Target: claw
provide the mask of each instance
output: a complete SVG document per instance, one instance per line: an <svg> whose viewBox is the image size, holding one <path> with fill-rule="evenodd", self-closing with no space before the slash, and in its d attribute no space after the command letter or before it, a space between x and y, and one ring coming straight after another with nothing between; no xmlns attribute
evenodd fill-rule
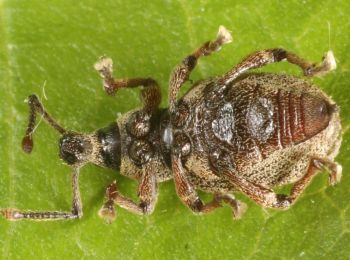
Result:
<svg viewBox="0 0 350 260"><path fill-rule="evenodd" d="M111 58L105 56L101 56L103 57L100 57L99 61L95 63L94 68L98 71L100 75L103 79L103 84L104 88L108 95L114 96L116 92L117 88L117 86L112 76L113 68L113 62Z"/></svg>
<svg viewBox="0 0 350 260"><path fill-rule="evenodd" d="M103 56L101 57L100 57L99 61L94 64L94 66L95 70L99 71L102 77L103 75L104 77L104 72L107 72L112 73L113 63L112 59L108 57L104 56Z"/></svg>
<svg viewBox="0 0 350 260"><path fill-rule="evenodd" d="M239 220L243 216L247 209L248 208L246 204L242 202L237 200L237 203L235 207L234 206L232 210L233 212L233 216L234 220Z"/></svg>
<svg viewBox="0 0 350 260"><path fill-rule="evenodd" d="M228 31L225 27L221 25L219 28L219 30L217 36L217 41L220 45L225 44L232 42L232 36L230 32L231 31Z"/></svg>
<svg viewBox="0 0 350 260"><path fill-rule="evenodd" d="M116 213L114 208L113 205L112 205L107 202L103 207L99 210L98 215L102 218L109 224L110 224L115 221L116 217Z"/></svg>
<svg viewBox="0 0 350 260"><path fill-rule="evenodd" d="M4 209L0 209L0 214L6 218L8 220L12 221L16 221L18 219L18 215L20 214L18 209L12 208L8 208Z"/></svg>
<svg viewBox="0 0 350 260"><path fill-rule="evenodd" d="M329 184L333 186L334 185L340 182L342 175L342 166L337 164L334 170L332 170L329 176Z"/></svg>
<svg viewBox="0 0 350 260"><path fill-rule="evenodd" d="M327 70L328 71L335 70L337 66L336 61L334 56L333 51L329 50L325 55L325 56L323 60L323 68L324 66Z"/></svg>

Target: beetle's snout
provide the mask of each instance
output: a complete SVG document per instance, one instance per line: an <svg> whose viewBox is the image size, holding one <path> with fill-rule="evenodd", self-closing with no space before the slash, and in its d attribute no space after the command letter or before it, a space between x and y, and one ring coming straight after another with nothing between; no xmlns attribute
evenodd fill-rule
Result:
<svg viewBox="0 0 350 260"><path fill-rule="evenodd" d="M92 146L91 142L88 137L85 136L80 134L72 133L68 133L64 135L63 135L59 142L60 152L59 154L60 158L64 160L67 164L71 165L88 161L89 156L92 152Z"/></svg>

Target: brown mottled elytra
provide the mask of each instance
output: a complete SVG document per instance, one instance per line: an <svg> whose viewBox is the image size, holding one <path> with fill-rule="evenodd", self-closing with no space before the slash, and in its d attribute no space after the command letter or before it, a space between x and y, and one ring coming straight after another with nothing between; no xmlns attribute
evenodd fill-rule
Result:
<svg viewBox="0 0 350 260"><path fill-rule="evenodd" d="M169 109L159 109L161 98L159 86L155 80L148 78L115 79L112 75L112 62L110 58L102 57L95 67L102 77L105 90L110 95L115 95L120 88L142 87L143 108L128 113L106 127L91 134L83 134L63 129L45 110L36 95L31 95L28 100L30 111L29 123L22 145L25 152L30 153L33 147L33 131L38 113L62 135L59 144L60 156L67 164L72 166L73 203L71 212L51 211L25 211L9 208L1 210L2 215L10 220L28 219L41 220L73 219L82 217L82 207L78 181L80 168L89 162L100 166L118 170L122 174L138 181L138 203L120 194L115 181L106 188L106 200L99 214L110 223L115 219L115 204L136 214L149 214L153 212L157 198L157 183L174 178L177 194L183 203L195 213L207 213L226 203L231 207L235 218L240 218L246 205L235 199L232 193L241 191L262 207L286 209L296 200L318 171L325 168L329 171L330 184L334 184L341 179L341 166L334 161L341 143L341 129L338 106L324 93L308 81L287 75L248 72L252 69L261 67L274 62L287 61L300 67L306 76L320 76L336 68L333 53L329 50L319 65L315 65L284 49L266 49L251 54L232 69L221 76L197 82L181 99L177 100L178 91L188 79L199 58L219 50L223 44L231 42L231 34L221 25L215 41L205 43L182 61L172 72L169 85ZM291 194L276 194L272 188L293 183ZM213 193L213 200L206 204L198 197L197 190Z"/></svg>

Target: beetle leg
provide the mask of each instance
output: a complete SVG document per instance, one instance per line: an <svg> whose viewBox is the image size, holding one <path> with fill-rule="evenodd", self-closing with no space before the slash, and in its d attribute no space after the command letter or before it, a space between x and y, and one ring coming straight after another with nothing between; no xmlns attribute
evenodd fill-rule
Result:
<svg viewBox="0 0 350 260"><path fill-rule="evenodd" d="M112 67L112 59L105 57L101 57L99 61L95 64L95 68L100 74L103 79L104 88L108 95L115 95L117 90L121 88L134 88L139 86L143 86L141 93L142 100L145 112L150 113L157 109L161 101L161 94L160 89L158 83L154 79L150 78L138 78L118 79L114 79L112 75L113 68Z"/></svg>
<svg viewBox="0 0 350 260"><path fill-rule="evenodd" d="M293 185L290 195L280 194L276 194L270 189L251 183L244 179L237 176L231 172L227 171L223 171L225 176L229 177L228 178L236 187L247 195L257 203L265 207L271 208L275 208L286 209L297 199L316 174L319 169L326 168L330 171L330 184L332 185L340 181L341 175L341 166L338 164L333 162L326 159L313 158L310 160L310 164L307 171L305 175Z"/></svg>
<svg viewBox="0 0 350 260"><path fill-rule="evenodd" d="M222 172L224 176L226 176L231 183L239 190L245 194L257 203L265 207L270 208L274 208L285 209L289 208L291 204L291 200L287 195L274 193L273 190L254 184L239 176L232 171L223 170Z"/></svg>
<svg viewBox="0 0 350 260"><path fill-rule="evenodd" d="M235 198L232 194L215 194L213 200L217 201L220 203L222 201L228 204L232 209L232 211L234 219L240 219L241 217L245 212L247 208L246 204L236 199Z"/></svg>
<svg viewBox="0 0 350 260"><path fill-rule="evenodd" d="M186 177L186 173L181 161L181 157L179 156L172 155L172 170L174 178L175 185L176 191L179 197L183 203L187 206L195 213L199 213L205 211L211 211L216 208L222 206L218 203L210 203L205 206L205 205L199 197L193 186L191 184Z"/></svg>
<svg viewBox="0 0 350 260"><path fill-rule="evenodd" d="M305 76L319 76L323 75L336 68L336 62L332 51L328 51L323 58L322 63L318 65L310 62L302 58L291 52L278 48L273 49L269 49L258 51L250 55L237 65L231 70L223 75L221 79L221 84L227 84L231 82L248 70L262 67L268 64L287 60L289 63L294 64L298 66L302 69Z"/></svg>
<svg viewBox="0 0 350 260"><path fill-rule="evenodd" d="M6 219L14 221L19 220L25 219L42 221L49 220L55 220L74 219L81 218L83 214L82 209L82 205L79 188L79 169L74 169L72 177L73 194L72 207L72 212L52 211L24 211L16 209L11 208L1 209L0 212Z"/></svg>
<svg viewBox="0 0 350 260"><path fill-rule="evenodd" d="M126 197L119 193L117 186L116 181L109 185L106 190L106 197L107 199L103 206L99 212L99 215L110 223L115 220L116 216L114 208L114 203L121 207L133 213L141 215L147 215L151 214L154 210L157 198L157 180L155 175L153 165L151 161L144 166L143 173L138 188L138 196L141 202L136 203L131 199Z"/></svg>
<svg viewBox="0 0 350 260"><path fill-rule="evenodd" d="M313 157L312 162L316 167L316 168L321 169L319 170L326 169L329 173L329 181L330 185L334 185L341 181L342 173L342 166L335 162L331 161L327 159L318 158L314 158Z"/></svg>
<svg viewBox="0 0 350 260"><path fill-rule="evenodd" d="M171 112L174 112L178 92L181 87L188 79L191 72L195 67L199 58L202 56L207 56L220 49L223 44L231 42L232 40L231 34L222 26L220 26L217 36L216 40L211 42L209 41L205 43L199 48L190 55L185 58L173 71L170 78L169 87L169 107Z"/></svg>
<svg viewBox="0 0 350 260"><path fill-rule="evenodd" d="M222 207L222 201L228 204L232 207L234 219L239 219L244 212L245 212L246 206L245 204L235 199L233 195L229 194L215 194L213 200L205 204L199 197L196 191L192 185L186 177L186 171L183 167L181 162L181 158L173 155L172 162L172 168L176 190L177 193L182 202L195 213L209 213L217 208Z"/></svg>
<svg viewBox="0 0 350 260"><path fill-rule="evenodd" d="M330 172L329 177L329 181L331 185L333 185L340 181L342 172L342 169L340 165L327 159L315 158L311 158L309 166L307 172L302 178L293 185L290 196L289 196L292 202L297 199L319 170L321 170L325 168Z"/></svg>

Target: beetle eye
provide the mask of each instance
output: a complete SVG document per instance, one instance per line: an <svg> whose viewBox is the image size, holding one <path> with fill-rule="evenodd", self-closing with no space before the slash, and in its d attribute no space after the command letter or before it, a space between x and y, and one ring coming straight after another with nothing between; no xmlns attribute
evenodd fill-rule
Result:
<svg viewBox="0 0 350 260"><path fill-rule="evenodd" d="M65 151L61 151L60 156L67 164L71 165L77 162L78 161L77 157L73 154L69 152Z"/></svg>

